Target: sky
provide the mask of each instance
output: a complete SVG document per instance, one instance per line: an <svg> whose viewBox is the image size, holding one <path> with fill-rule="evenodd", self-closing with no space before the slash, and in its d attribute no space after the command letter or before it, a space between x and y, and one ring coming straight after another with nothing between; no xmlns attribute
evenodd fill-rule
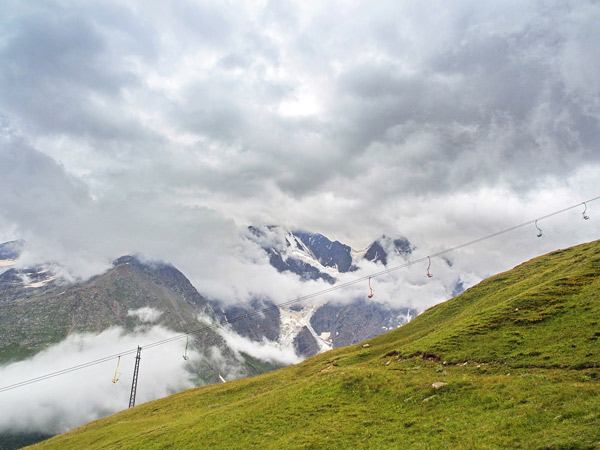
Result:
<svg viewBox="0 0 600 450"><path fill-rule="evenodd" d="M38 0L34 2L0 1L0 242L23 238L29 243L19 265L54 262L63 277L79 281L106 270L114 259L130 253L175 264L202 294L231 304L266 296L279 304L330 286L318 281L304 283L269 266L268 256L247 237L247 226L275 225L318 233L361 250L382 235L408 238L415 248L410 258L418 259L600 196L600 3L594 0L528 1L405 0L399 1L258 1ZM421 310L449 297L458 281L466 287L542 253L600 238L600 200L587 203L589 220L582 220L582 206L538 222L544 237L531 225L433 259L431 268L418 263L373 279L374 300ZM110 383L112 363L82 378L76 375L67 384L39 384L4 399L0 431L16 427L56 433L126 406L128 386ZM2 367L2 380L22 381L21 373L42 374L114 352L115 339L127 348L174 333L159 327L130 337L113 328L98 335L74 335L31 359ZM146 357L144 371L164 382L140 384L140 403L192 385L183 363L153 366ZM266 343L251 343L231 333L224 336L234 349L288 363L298 360L294 353ZM381 265L362 260L358 272L339 276L340 283L383 270ZM340 301L368 294L364 282L329 295ZM403 267L408 260L392 255L389 266ZM129 357L121 370L130 374L133 361ZM170 358L172 349L160 349L160 358ZM65 385L79 400L72 402Z"/></svg>
<svg viewBox="0 0 600 450"><path fill-rule="evenodd" d="M317 232L361 250L382 235L407 237L417 248L415 257L430 254L598 196L600 173L600 2L590 1L310 1L44 1L28 2L5 0L0 8L0 241L22 238L30 244L22 263L60 262L67 277L80 280L105 270L113 259L132 252L173 263L188 276L201 293L230 302L286 288L264 258L242 238L247 225L274 225ZM589 203L590 224L581 230L579 209L558 222L543 224L560 234L575 227L562 242L551 239L510 261L484 266L473 262L493 257L499 246L526 249L534 229L463 254L474 281L541 251L599 238L600 202ZM276 299L283 301L302 293L297 285Z"/></svg>

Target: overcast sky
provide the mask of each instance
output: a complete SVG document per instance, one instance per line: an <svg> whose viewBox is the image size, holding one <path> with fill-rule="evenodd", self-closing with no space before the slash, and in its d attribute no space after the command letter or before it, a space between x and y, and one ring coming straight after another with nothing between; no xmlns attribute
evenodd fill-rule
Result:
<svg viewBox="0 0 600 450"><path fill-rule="evenodd" d="M112 258L135 252L173 262L190 277L202 293L232 298L260 288L233 284L261 283L252 266L267 260L247 255L238 236L247 225L276 224L320 233L362 249L382 234L408 237L426 255L600 195L600 4L596 1L258 1L5 1L0 2L0 242L22 237L31 243L29 261L60 260L73 276L88 276L104 269ZM589 205L590 225L572 234L567 244L599 238L600 201ZM579 210L562 223L581 218Z"/></svg>

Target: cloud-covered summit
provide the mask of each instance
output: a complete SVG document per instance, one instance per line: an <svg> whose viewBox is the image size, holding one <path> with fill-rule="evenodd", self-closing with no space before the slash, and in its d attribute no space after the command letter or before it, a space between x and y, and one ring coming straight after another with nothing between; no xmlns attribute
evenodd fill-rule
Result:
<svg viewBox="0 0 600 450"><path fill-rule="evenodd" d="M0 114L3 130L0 145L0 242L24 237L37 251L29 260L57 258L84 277L100 271L116 256L137 252L173 262L192 278L202 292L233 297L261 289L251 286L256 264L265 258L247 249L238 231L251 224L269 223L318 232L361 249L383 233L432 246L452 245L598 195L600 124L599 34L600 5L593 1L571 2L429 2L237 2L233 4L206 1L155 3L137 1L45 2L26 3L8 0L0 6ZM597 237L597 228L573 240Z"/></svg>

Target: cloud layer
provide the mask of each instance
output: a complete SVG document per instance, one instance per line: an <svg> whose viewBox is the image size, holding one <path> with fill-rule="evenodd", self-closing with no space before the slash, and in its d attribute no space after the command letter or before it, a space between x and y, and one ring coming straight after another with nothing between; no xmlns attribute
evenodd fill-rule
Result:
<svg viewBox="0 0 600 450"><path fill-rule="evenodd" d="M0 125L0 238L26 238L32 245L22 264L57 259L72 277L86 277L105 269L114 257L135 252L174 263L189 276L202 293L230 301L279 292L278 301L301 294L300 287L284 288L285 280L265 267L265 256L248 247L241 236L248 224L275 224L318 232L361 249L382 234L406 236L428 254L443 246L451 246L598 195L596 181L600 174L600 82L596 72L600 64L600 5L593 1L478 2L455 1L361 2L237 2L233 5L208 1L153 4L132 0L125 2L4 2L0 9ZM571 242L598 237L598 226L575 238Z"/></svg>
<svg viewBox="0 0 600 450"><path fill-rule="evenodd" d="M127 408L130 394L135 355L121 357L119 364L116 383L112 383L117 365L117 359L35 383L2 393L0 405L0 432L38 432L52 434L62 433L82 424ZM157 341L174 335L173 331L158 327L141 332L124 335L122 330L115 327L96 335L88 334L76 334L34 356L32 359L1 366L2 385L7 386L51 373L114 354L115 350L131 350L141 343ZM192 374L186 370L185 362L179 355L179 348L174 352L172 346L165 345L144 351L142 355L136 400L138 404L162 397L186 388L193 387Z"/></svg>

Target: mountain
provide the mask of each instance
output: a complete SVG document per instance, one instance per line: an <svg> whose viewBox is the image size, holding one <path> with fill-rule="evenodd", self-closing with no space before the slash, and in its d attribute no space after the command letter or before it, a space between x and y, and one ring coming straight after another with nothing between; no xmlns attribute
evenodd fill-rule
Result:
<svg viewBox="0 0 600 450"><path fill-rule="evenodd" d="M180 333L200 328L204 323L197 320L199 315L213 323L219 322L207 300L197 292L186 277L172 265L154 262L142 262L134 256L124 256L115 261L113 267L106 272L82 283L67 283L59 279L47 268L41 267L22 270L10 269L0 275L0 327L4 331L0 336L0 363L25 359L47 347L63 340L72 332L98 333L112 326L118 326L129 332L137 328L158 325ZM255 360L250 365L229 349L222 337L211 328L207 328L204 332L196 334L191 338L191 346L203 355L213 348L218 348L222 355L222 364L215 364L211 358L204 358L201 366L194 367L200 384L219 382L219 375L225 375L226 367L233 367L243 376L257 373Z"/></svg>
<svg viewBox="0 0 600 450"><path fill-rule="evenodd" d="M322 351L363 341L400 326L418 314L417 310L409 308L393 308L384 303L366 302L364 298L349 298L343 303L309 303L302 307L280 308L268 300L256 300L248 306L221 309L218 304L212 306L226 320L267 308L268 315L253 316L252 321L243 320L232 324L236 332L258 342L266 337L283 345L292 344L300 356L312 356ZM248 238L259 245L268 256L270 264L280 272L294 274L304 281L321 279L333 285L341 274L356 271L361 260L376 262L386 266L390 252L407 259L415 248L405 237L394 239L383 236L362 251L355 251L349 246L321 235L304 231L292 231L276 226L250 227ZM280 326L278 331L273 325L276 320ZM268 330L268 334L262 334L259 330L264 331Z"/></svg>
<svg viewBox="0 0 600 450"><path fill-rule="evenodd" d="M338 242L333 242L321 235L302 232L291 232L276 226L259 227L251 226L247 228L250 233L249 238L260 245L269 257L270 264L280 272L291 272L299 275L302 280L312 280L321 279L331 284L335 283L335 275L350 268L352 258L350 254L351 248Z"/></svg>
<svg viewBox="0 0 600 450"><path fill-rule="evenodd" d="M0 244L0 261L5 260L14 260L18 258L22 252L26 244L24 240L18 240L14 241L11 241Z"/></svg>
<svg viewBox="0 0 600 450"><path fill-rule="evenodd" d="M53 266L44 265L25 269L8 268L0 277L0 365L28 359L51 346L63 341L73 333L100 333L112 327L120 327L127 335L159 326L170 331L173 335L204 329L189 336L189 352L194 351L194 357L188 360L185 367L196 385L221 382L222 380L255 375L283 365L255 358L245 353L232 349L214 327L222 320L214 312L208 300L198 293L187 278L172 265L158 262L144 262L134 256L125 256L117 259L109 270L84 282L68 282L53 274ZM14 433L0 430L0 450L13 449L49 437L48 433L18 431ZM112 351L117 350L118 342L114 342ZM271 321L273 326L279 328L277 321ZM113 411L107 410L100 414L105 415ZM269 336L262 329L261 336ZM15 251L10 257L18 257ZM1 249L6 250L9 246L4 245Z"/></svg>
<svg viewBox="0 0 600 450"><path fill-rule="evenodd" d="M269 256L271 265L281 272L289 271L298 275L304 280L322 279L332 284L336 281L336 275L357 270L357 265L362 259L387 265L389 253L393 253L407 258L415 248L406 237L393 239L383 235L364 250L356 251L349 246L337 241L332 241L321 234L302 231L296 231L286 230L277 226L267 226L261 227L249 226L250 238L260 244Z"/></svg>
<svg viewBox="0 0 600 450"><path fill-rule="evenodd" d="M379 239L373 242L364 253L364 259L374 262L379 262L386 266L388 262L388 257L390 251L398 255L400 255L406 258L412 253L415 248L414 247L407 238L403 237L395 239L390 238L384 235Z"/></svg>
<svg viewBox="0 0 600 450"><path fill-rule="evenodd" d="M268 340L284 347L292 346L300 356L307 357L332 348L356 343L402 325L419 312L406 308L391 308L384 303L366 302L361 298L352 298L341 304L327 303L281 308L268 299L257 299L243 306L224 306L216 299L204 299L180 272L169 264L143 263L133 256L118 258L111 270L84 283L68 283L56 277L50 264L22 269L10 268L24 248L25 241L13 241L0 245L5 271L0 274L0 302L3 312L0 322L7 331L0 339L0 362L19 360L30 356L74 332L99 332L111 326L120 326L130 331L141 323L131 311L147 307L155 308L161 315L155 323L180 332L197 328L197 314L258 343ZM341 273L356 270L361 259L387 264L388 251L407 257L414 248L406 238L392 239L383 236L364 251L356 252L346 245L319 234L287 231L279 227L249 227L250 239L254 239L268 255L271 265L281 272L292 272L304 280L321 279L333 284ZM218 381L219 369L204 376L203 381ZM352 325L352 334L345 331L348 324ZM237 320L250 314L250 318ZM195 347L206 343L193 343Z"/></svg>
<svg viewBox="0 0 600 450"><path fill-rule="evenodd" d="M338 241L333 242L321 234L316 234L305 232L297 232L293 234L297 245L307 250L323 267L332 268L341 273L354 270L351 253L352 249L348 246L343 244Z"/></svg>
<svg viewBox="0 0 600 450"><path fill-rule="evenodd" d="M56 265L47 264L26 268L16 268L14 263L26 246L23 240L0 245L4 264L0 273L0 325L4 331L0 337L0 364L25 360L45 349L64 340L72 333L99 333L116 326L128 333L159 326L180 334L197 329L207 323L220 326L239 345L241 335L253 341L251 354L263 354L260 349L265 344L289 355L291 350L303 358L338 347L357 343L398 327L417 315L418 311L407 308L392 308L386 304L367 301L363 298L349 298L341 303L306 303L284 307L275 305L271 299L256 299L244 305L225 306L217 299L208 299L199 294L182 273L170 264L144 261L132 256L119 257L108 271L84 282L68 282L56 275ZM341 274L357 270L362 261L370 261L386 265L390 254L407 258L413 248L406 238L393 240L383 236L362 252L356 252L346 245L319 234L287 231L279 227L250 227L250 237L268 255L271 265L281 272L291 272L304 281L321 279L333 285ZM200 360L189 361L186 365L195 378L196 384L217 383L224 377L230 379L262 373L282 365L273 361L272 357L262 360L231 348L220 334L210 328L199 335L191 335L190 348L200 355ZM0 450L5 442L33 442L43 435L23 433L14 435L0 435Z"/></svg>
<svg viewBox="0 0 600 450"><path fill-rule="evenodd" d="M417 311L409 308L397 309L391 309L380 304L371 302L364 299L360 299L346 305L325 304L317 309L311 319L311 323L316 333L320 335L326 334L333 347L340 347L361 342L394 329L408 322L417 315Z"/></svg>
<svg viewBox="0 0 600 450"><path fill-rule="evenodd" d="M453 299L434 306L405 325L362 344L337 349L306 359L303 363L251 378L189 390L115 414L35 446L40 449L197 447L212 448L494 448L585 449L597 448L600 441L600 347L600 240L544 255L482 282Z"/></svg>
<svg viewBox="0 0 600 450"><path fill-rule="evenodd" d="M112 296L112 302L120 313L99 314L107 305L100 307L94 303L72 316L71 325L64 314L67 303L78 303L68 296L77 290L80 300L91 296L101 303L116 290L111 289L98 293L95 284L113 277L112 273L129 264L141 271L152 290L159 291L159 285L165 284L170 288L185 285L186 299L205 316L256 342L261 342L265 339L283 346L292 345L300 356L311 356L321 351L359 342L401 325L419 312L413 309L388 307L385 303L366 302L361 298L350 298L342 304L308 304L304 307L279 308L269 299L257 299L243 306L223 306L218 299L203 299L182 274L167 264L148 266L131 257L119 258L111 271L83 284L69 285L56 277L50 265L43 265L22 269L10 268L25 246L25 241L12 241L0 245L0 255L4 270L0 275L0 303L5 311L3 320L9 331L0 341L0 362L27 357L65 337L68 332L96 332L113 325L132 327L132 315L124 319L126 312L135 308L158 306L144 298L132 303L135 297ZM406 238L391 239L383 236L361 252L354 251L349 246L321 235L304 231L290 231L274 226L262 227L249 227L249 237L267 253L271 265L281 272L290 272L299 276L303 281L321 279L333 285L341 274L356 270L362 259L385 265L391 252L406 258L414 248ZM162 316L158 323L179 331L194 329L195 322L184 318L180 324L166 318L173 314L167 302L162 302L158 307L170 313ZM38 330L34 326L36 321L27 320L25 311L31 315L33 309L47 317L62 317L60 324L45 324L53 330L48 334L40 322ZM353 333L340 332L341 324L353 323ZM143 292L143 280L136 280L137 286L131 290L138 293ZM179 274L173 281L165 278L170 269ZM233 320L251 314L251 319ZM103 317L98 323L91 317Z"/></svg>
<svg viewBox="0 0 600 450"><path fill-rule="evenodd" d="M20 256L25 246L25 241L21 240L11 241L3 243L0 243L0 274L7 270L9 268L14 265L15 260Z"/></svg>

